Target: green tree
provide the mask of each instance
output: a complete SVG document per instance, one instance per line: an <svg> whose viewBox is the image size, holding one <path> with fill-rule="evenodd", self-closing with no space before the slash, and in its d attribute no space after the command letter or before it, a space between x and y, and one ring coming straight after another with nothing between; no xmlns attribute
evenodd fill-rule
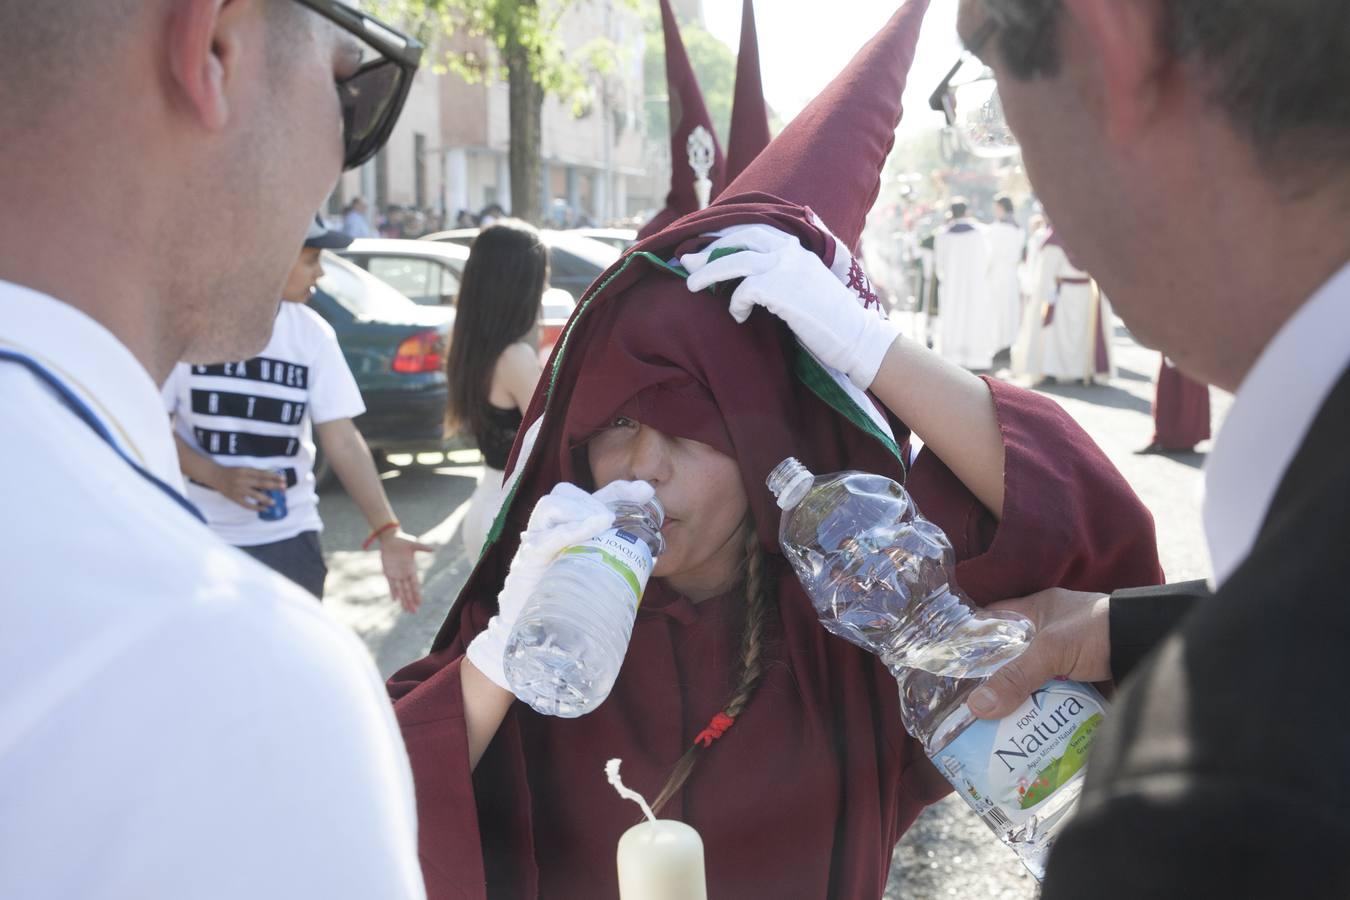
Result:
<svg viewBox="0 0 1350 900"><path fill-rule="evenodd" d="M736 56L732 50L697 23L680 23L681 35L720 143L726 150L734 95ZM655 4L644 7L644 30L647 39L644 61L644 80L648 96L646 106L648 135L657 145L669 142L669 119L668 104L659 101L666 96L665 47L659 7Z"/></svg>
<svg viewBox="0 0 1350 900"><path fill-rule="evenodd" d="M513 215L536 222L541 218L541 173L542 113L545 96L553 95L571 103L575 114L581 114L590 103L592 77L607 75L615 66L617 49L604 37L595 38L580 48L565 48L558 32L563 14L591 0L371 0L371 10L409 29L430 48L430 64L456 73L471 83L487 79L507 82L509 101L509 162ZM471 47L479 40L491 46L496 54L484 54ZM620 4L631 8L637 0L619 0ZM453 41L457 37L468 37L471 41Z"/></svg>

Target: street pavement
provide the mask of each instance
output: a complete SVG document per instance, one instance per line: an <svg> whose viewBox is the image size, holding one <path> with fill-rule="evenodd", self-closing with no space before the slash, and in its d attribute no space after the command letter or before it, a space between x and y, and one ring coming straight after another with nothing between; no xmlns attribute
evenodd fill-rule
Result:
<svg viewBox="0 0 1350 900"><path fill-rule="evenodd" d="M423 560L425 604L416 615L404 615L389 599L376 554L359 550L368 528L341 487L322 492L321 510L325 524L323 543L329 568L325 606L366 642L384 676L424 654L474 563L464 551L458 529L479 470L476 451L459 451L444 457L437 453L414 460L394 456L393 462L409 463L383 473L385 488L406 529L438 548ZM1163 564L1170 581L1204 577L1208 572L1199 511L1205 443L1198 453L1163 456L1134 454L1152 439L1151 400L1160 356L1137 345L1118 322L1113 340L1118 376L1107 386L1053 385L1039 389L1062 405L1100 445L1154 514ZM957 797L953 795L926 811L897 847L886 900L934 900L951 897L1002 900L1028 900L1037 896L1036 881ZM1232 399L1214 389L1211 393L1216 430Z"/></svg>

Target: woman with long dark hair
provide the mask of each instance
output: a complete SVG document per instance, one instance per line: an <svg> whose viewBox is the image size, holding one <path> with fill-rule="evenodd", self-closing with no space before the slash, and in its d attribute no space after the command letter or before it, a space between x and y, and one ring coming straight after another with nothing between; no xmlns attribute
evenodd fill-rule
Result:
<svg viewBox="0 0 1350 900"><path fill-rule="evenodd" d="M503 471L517 431L542 370L538 358L536 330L542 295L548 280L548 254L537 230L522 220L502 220L480 232L474 242L462 277L447 369L449 384L448 418L453 428L474 435L486 463L463 523L464 544L472 556L479 552L502 501Z"/></svg>

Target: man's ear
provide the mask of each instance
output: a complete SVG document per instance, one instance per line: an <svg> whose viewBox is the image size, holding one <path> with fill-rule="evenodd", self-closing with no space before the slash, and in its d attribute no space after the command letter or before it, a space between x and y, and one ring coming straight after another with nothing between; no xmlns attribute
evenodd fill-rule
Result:
<svg viewBox="0 0 1350 900"><path fill-rule="evenodd" d="M1096 59L1102 78L1103 123L1109 139L1117 143L1130 143L1145 129L1161 105L1167 56L1161 42L1164 11L1160 0L1062 0L1070 28L1074 31L1088 54Z"/></svg>
<svg viewBox="0 0 1350 900"><path fill-rule="evenodd" d="M176 89L180 99L205 129L216 131L222 129L228 121L230 113L229 84L235 73L243 48L244 8L255 5L249 0L180 0L173 4L166 26L165 34L171 83Z"/></svg>

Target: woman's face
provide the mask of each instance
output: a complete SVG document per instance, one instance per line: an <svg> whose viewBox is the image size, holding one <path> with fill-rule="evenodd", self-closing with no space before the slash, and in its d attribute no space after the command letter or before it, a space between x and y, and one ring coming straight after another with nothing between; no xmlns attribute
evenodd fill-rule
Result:
<svg viewBox="0 0 1350 900"><path fill-rule="evenodd" d="M666 513L663 531L667 549L657 561L652 575L663 578L675 590L697 602L722 593L737 584L744 552L743 530L748 504L736 461L705 444L688 439L673 437L621 416L587 443L589 463L598 488L617 480L642 480L651 483Z"/></svg>

